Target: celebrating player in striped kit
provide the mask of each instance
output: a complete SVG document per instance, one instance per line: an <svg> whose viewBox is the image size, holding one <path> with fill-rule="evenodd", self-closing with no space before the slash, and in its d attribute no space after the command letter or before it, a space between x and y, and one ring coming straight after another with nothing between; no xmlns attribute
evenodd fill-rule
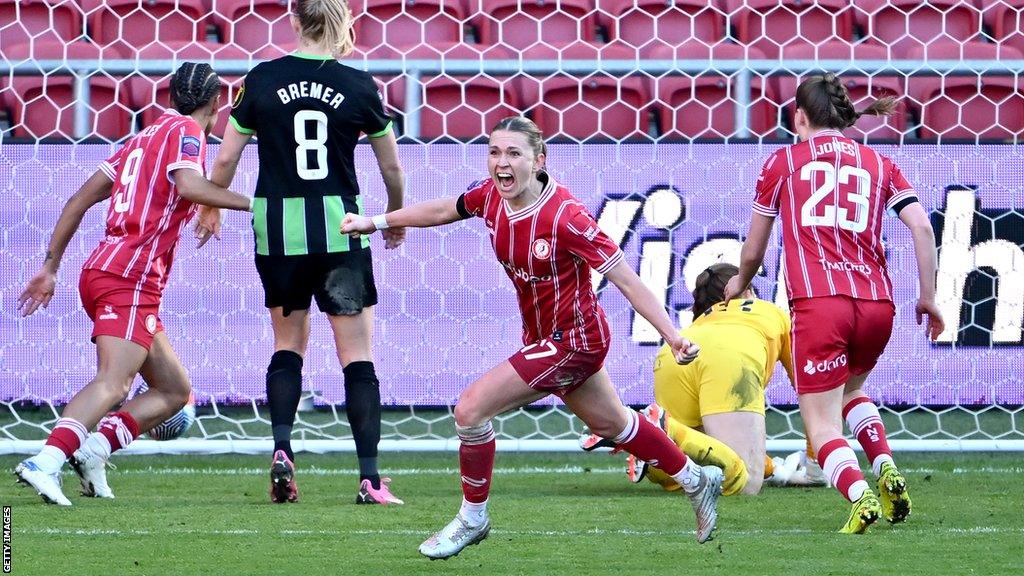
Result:
<svg viewBox="0 0 1024 576"><path fill-rule="evenodd" d="M198 209L196 203L249 211L250 199L215 185L205 179L206 136L217 120L221 82L208 64L184 63L170 81L173 109L166 110L154 123L132 138L100 167L67 202L55 226L42 268L29 282L18 301L24 317L49 304L55 290L56 273L65 250L88 208L112 197L107 215L105 236L83 266L79 286L82 304L94 324L92 339L97 349L97 375L69 401L40 453L20 463L15 471L19 481L34 487L48 504L72 505L60 488L59 474L69 457L87 496L114 498L105 478L104 465L111 452L121 449L139 435L176 413L185 405L191 391L188 376L170 345L159 318L159 308L180 233ZM104 418L107 411L124 401L136 374L141 374L149 388ZM88 434L99 423L97 433Z"/></svg>
<svg viewBox="0 0 1024 576"><path fill-rule="evenodd" d="M918 267L920 293L915 309L919 323L928 316L927 334L933 341L945 327L935 302L936 264L934 236L928 217L910 185L892 160L842 135L841 130L853 125L862 114L888 115L896 108L893 98L881 98L857 113L841 80L833 73L806 79L797 89L795 127L802 142L779 150L767 159L758 182L749 233L742 249L740 272L726 285L726 301L740 295L761 265L776 215L782 218L785 278L790 300L794 375L802 417L826 477L854 507L842 533L862 533L883 513L889 522L904 522L912 507L904 476L896 468L877 409L861 388L889 340L895 312L881 233L883 213L892 209L912 233ZM878 479L881 504L864 479L855 454L841 434L843 417L862 446Z"/></svg>
<svg viewBox="0 0 1024 576"><path fill-rule="evenodd" d="M538 127L527 118L511 117L501 120L490 134L488 166L491 178L474 184L462 196L425 202L372 218L351 214L345 217L340 230L350 234L368 233L393 227L429 227L476 216L484 218L497 257L515 286L522 316L524 347L472 383L463 393L453 412L460 441L460 468L464 500L456 518L420 546L420 552L433 559L450 557L485 538L491 528L487 507L495 453L495 435L490 422L494 416L555 394L597 434L612 439L625 450L672 475L690 499L697 516L697 538L700 543L711 538L717 519L716 505L721 490L722 470L710 466L702 468L687 458L660 429L622 405L602 364L610 344L610 328L591 286L591 267L615 284L635 309L656 327L681 364L695 359L698 348L680 336L664 309L628 264L618 246L602 232L583 205L545 172L546 148Z"/></svg>

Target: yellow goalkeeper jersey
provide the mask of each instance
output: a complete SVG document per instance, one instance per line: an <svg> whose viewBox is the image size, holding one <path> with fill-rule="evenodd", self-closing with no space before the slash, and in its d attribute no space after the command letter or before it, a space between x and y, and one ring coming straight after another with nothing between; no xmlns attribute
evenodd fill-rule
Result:
<svg viewBox="0 0 1024 576"><path fill-rule="evenodd" d="M656 401L675 418L690 426L700 426L701 415L738 411L764 412L764 388L772 376L776 362L781 362L792 380L790 321L788 315L772 303L758 299L735 299L727 305L720 303L713 306L689 327L681 331L682 336L700 345L701 351L696 360L687 366L677 365L667 344L659 350L654 367Z"/></svg>

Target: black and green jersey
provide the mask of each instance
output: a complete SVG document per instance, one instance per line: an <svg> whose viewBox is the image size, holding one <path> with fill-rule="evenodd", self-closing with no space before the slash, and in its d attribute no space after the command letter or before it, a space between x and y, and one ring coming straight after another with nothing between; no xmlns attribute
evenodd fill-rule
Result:
<svg viewBox="0 0 1024 576"><path fill-rule="evenodd" d="M369 74L344 65L331 58L296 53L256 65L249 73L233 105L230 121L239 132L257 135L259 171L253 208L253 221L257 255L291 255L339 252L369 247L368 238L352 239L339 233L340 223L346 212L363 213L354 163L354 149L362 132L376 138L392 130L391 118L384 112L377 86Z"/></svg>

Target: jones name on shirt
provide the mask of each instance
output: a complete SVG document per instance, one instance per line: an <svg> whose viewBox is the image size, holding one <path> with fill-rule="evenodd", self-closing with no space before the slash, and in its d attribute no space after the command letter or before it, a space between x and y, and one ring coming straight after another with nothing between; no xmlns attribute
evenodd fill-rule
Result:
<svg viewBox="0 0 1024 576"><path fill-rule="evenodd" d="M828 154L834 152L846 154L852 156L856 155L856 148L852 142L848 142L836 140L830 140L818 144L815 151L815 155L819 156Z"/></svg>
<svg viewBox="0 0 1024 576"><path fill-rule="evenodd" d="M332 88L317 82L302 81L295 83L291 83L277 90L276 93L283 104L287 104L293 100L300 98L313 98L321 101L338 110L338 108L345 98L343 94L337 92Z"/></svg>

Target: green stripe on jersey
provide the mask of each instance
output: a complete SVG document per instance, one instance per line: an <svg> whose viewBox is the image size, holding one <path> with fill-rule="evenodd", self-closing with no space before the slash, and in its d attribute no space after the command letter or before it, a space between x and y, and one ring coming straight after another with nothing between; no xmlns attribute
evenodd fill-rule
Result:
<svg viewBox="0 0 1024 576"><path fill-rule="evenodd" d="M255 134L255 130L244 127L232 116L229 116L229 121L236 130L240 133L244 135L250 135Z"/></svg>
<svg viewBox="0 0 1024 576"><path fill-rule="evenodd" d="M364 214L364 208L361 195L357 195L355 198L357 207L357 212L360 216ZM360 236L360 247L365 249L369 247L370 244L368 235L364 234Z"/></svg>
<svg viewBox="0 0 1024 576"><path fill-rule="evenodd" d="M347 251L350 249L348 237L341 234L340 229L341 222L344 217L345 212L342 200L340 196L325 196L323 199L325 218L325 230L327 247L327 251L332 253Z"/></svg>
<svg viewBox="0 0 1024 576"><path fill-rule="evenodd" d="M389 121L385 128L378 132L371 134L367 135L372 138L376 138L384 136L391 132L393 127L393 122Z"/></svg>
<svg viewBox="0 0 1024 576"><path fill-rule="evenodd" d="M267 198L261 197L256 197L253 199L252 214L252 219L255 239L256 241L256 253L262 255L270 255L267 227Z"/></svg>
<svg viewBox="0 0 1024 576"><path fill-rule="evenodd" d="M306 238L305 205L305 198L283 198L282 224L285 255L294 255L307 254L308 250Z"/></svg>

